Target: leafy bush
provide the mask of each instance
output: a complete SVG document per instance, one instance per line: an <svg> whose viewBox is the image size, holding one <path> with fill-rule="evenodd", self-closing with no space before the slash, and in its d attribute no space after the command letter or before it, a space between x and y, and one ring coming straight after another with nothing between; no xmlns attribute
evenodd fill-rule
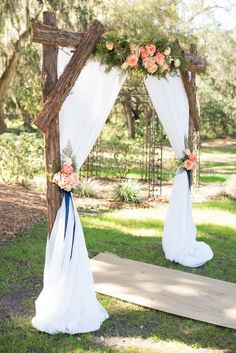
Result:
<svg viewBox="0 0 236 353"><path fill-rule="evenodd" d="M92 178L87 178L89 179L85 179L81 180L81 181L74 191L74 194L80 197L96 197L98 196L98 192L97 191L99 186L99 182L96 180Z"/></svg>
<svg viewBox="0 0 236 353"><path fill-rule="evenodd" d="M225 193L231 198L236 199L236 175L234 175L230 176L230 177L226 183L225 188Z"/></svg>
<svg viewBox="0 0 236 353"><path fill-rule="evenodd" d="M121 201L135 203L140 203L143 197L142 196L142 191L139 183L135 180L134 180L129 179L119 184L114 188L113 193L114 199L117 201Z"/></svg>
<svg viewBox="0 0 236 353"><path fill-rule="evenodd" d="M41 137L34 133L22 133L19 135L11 133L6 133L0 136L0 177L4 182L22 181L31 179L37 174L43 170L44 166L44 146L43 141Z"/></svg>

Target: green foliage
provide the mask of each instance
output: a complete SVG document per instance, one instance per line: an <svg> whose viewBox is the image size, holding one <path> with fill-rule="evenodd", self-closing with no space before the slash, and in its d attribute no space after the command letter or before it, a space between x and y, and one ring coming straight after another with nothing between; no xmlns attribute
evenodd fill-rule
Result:
<svg viewBox="0 0 236 353"><path fill-rule="evenodd" d="M114 187L113 194L115 200L118 201L134 203L139 203L141 202L143 197L142 194L142 190L137 180L128 179Z"/></svg>
<svg viewBox="0 0 236 353"><path fill-rule="evenodd" d="M75 188L74 193L76 195L79 197L95 197L95 199L98 195L99 181L96 180L92 178L85 179L83 178L80 182L78 186Z"/></svg>
<svg viewBox="0 0 236 353"><path fill-rule="evenodd" d="M17 181L21 181L27 179L31 179L43 169L44 160L43 155L43 140L34 133L22 133L18 135L11 133L5 133L4 135L0 135L0 176L3 181L8 182Z"/></svg>

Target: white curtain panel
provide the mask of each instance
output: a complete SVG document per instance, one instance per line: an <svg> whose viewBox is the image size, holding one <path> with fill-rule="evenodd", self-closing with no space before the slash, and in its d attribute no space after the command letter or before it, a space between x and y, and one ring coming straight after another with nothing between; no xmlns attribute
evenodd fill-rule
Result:
<svg viewBox="0 0 236 353"><path fill-rule="evenodd" d="M166 259L176 262L189 267L197 267L202 265L213 258L213 253L210 247L206 243L196 240L196 227L194 224L192 216L192 205L191 194L189 188L187 173L178 171L175 176L166 219L164 227L162 244ZM169 75L166 79L159 79L149 75L145 81L146 87L158 116L163 126L171 144L176 154L179 159L184 156L183 152L185 148L185 136L188 137L189 111L188 101L181 77Z"/></svg>
<svg viewBox="0 0 236 353"><path fill-rule="evenodd" d="M74 205L73 198L69 198L69 209L67 230L65 235L65 219L66 205L64 196L53 227L51 235L47 242L44 275L44 287L36 301L36 315L32 321L34 327L41 331L53 334L61 332L71 334L89 332L98 330L103 321L108 318L108 314L98 301L96 297L91 269L83 232L78 213ZM79 169L85 160L93 146L102 129L125 79L115 69L106 74L104 67L97 62L89 61L81 73L70 94L65 101L60 112L60 143L61 153L70 140ZM58 67L61 75L72 54L69 49L59 50Z"/></svg>

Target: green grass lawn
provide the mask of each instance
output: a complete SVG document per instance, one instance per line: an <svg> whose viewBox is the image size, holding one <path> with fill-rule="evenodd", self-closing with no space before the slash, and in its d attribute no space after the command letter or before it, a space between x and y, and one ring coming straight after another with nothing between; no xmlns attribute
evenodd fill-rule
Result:
<svg viewBox="0 0 236 353"><path fill-rule="evenodd" d="M213 146L214 147L205 147L201 149L201 156L200 171L201 169L200 178L200 183L223 183L227 181L230 175L234 174L236 169L236 147L233 143L232 145L225 145L217 147Z"/></svg>
<svg viewBox="0 0 236 353"><path fill-rule="evenodd" d="M1 264L1 270L0 293L3 303L9 301L12 311L10 318L1 322L0 335L0 353L57 353L102 352L153 353L236 353L236 331L204 323L153 310L148 309L106 296L99 295L99 299L108 311L111 318L103 324L98 334L110 339L114 337L138 339L142 339L146 346L135 345L135 341L123 350L118 347L110 347L94 340L97 333L70 336L61 334L53 336L37 332L31 325L31 318L34 312L34 298L41 291L44 260L46 229L46 224L42 223L27 231L0 248ZM201 268L197 269L189 269L165 260L161 245L161 236L163 224L163 218L157 209L116 210L97 214L86 214L81 216L85 232L90 258L99 252L108 251L127 258L185 271L236 283L236 224L232 220L236 212L235 201L226 200L211 201L195 205L196 212L204 214L211 211L208 223L198 222L198 238L208 243L212 248L215 255L213 260ZM220 224L219 216L226 219L224 225ZM14 297L22 299L12 303L12 292ZM211 219L216 211L216 219ZM151 348L155 343L157 348Z"/></svg>

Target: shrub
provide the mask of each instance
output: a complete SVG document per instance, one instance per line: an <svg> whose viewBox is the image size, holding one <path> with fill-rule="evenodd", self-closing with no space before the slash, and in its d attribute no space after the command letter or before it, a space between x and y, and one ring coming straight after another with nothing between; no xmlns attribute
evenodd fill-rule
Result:
<svg viewBox="0 0 236 353"><path fill-rule="evenodd" d="M135 203L140 203L143 197L142 196L142 191L139 183L135 180L130 179L120 183L114 188L113 193L114 199L117 201L121 201Z"/></svg>
<svg viewBox="0 0 236 353"><path fill-rule="evenodd" d="M92 178L87 178L89 179L82 179L81 181L74 191L74 194L80 197L96 197L98 196L98 192L97 191L99 186L99 182L96 180Z"/></svg>
<svg viewBox="0 0 236 353"><path fill-rule="evenodd" d="M228 196L234 199L236 199L236 175L232 175L232 177L231 175L225 185L225 192L227 195Z"/></svg>
<svg viewBox="0 0 236 353"><path fill-rule="evenodd" d="M33 178L37 174L43 170L44 166L44 148L43 139L35 133L22 133L19 135L11 133L6 133L0 136L0 177L3 181L7 182L28 180Z"/></svg>

